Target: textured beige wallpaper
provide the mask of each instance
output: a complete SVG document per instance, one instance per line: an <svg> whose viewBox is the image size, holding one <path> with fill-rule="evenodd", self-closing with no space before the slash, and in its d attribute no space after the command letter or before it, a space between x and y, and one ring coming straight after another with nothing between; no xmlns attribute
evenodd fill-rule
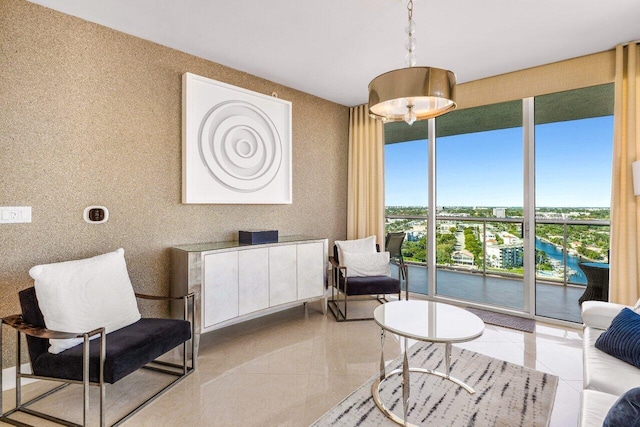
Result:
<svg viewBox="0 0 640 427"><path fill-rule="evenodd" d="M236 239L238 228L275 228L283 235L305 234L332 239L345 238L348 135L348 108L271 82L21 0L0 0L0 206L32 206L32 224L0 224L0 317L19 311L17 291L31 285L28 269L36 264L86 257L123 247L135 290L167 295L169 283L169 247L178 244ZM293 104L293 205L181 205L181 75L187 71L265 94L276 93ZM94 204L107 206L111 215L107 224L91 225L82 221L83 208ZM6 366L14 343L5 341L3 355ZM147 314L167 310L142 307Z"/></svg>

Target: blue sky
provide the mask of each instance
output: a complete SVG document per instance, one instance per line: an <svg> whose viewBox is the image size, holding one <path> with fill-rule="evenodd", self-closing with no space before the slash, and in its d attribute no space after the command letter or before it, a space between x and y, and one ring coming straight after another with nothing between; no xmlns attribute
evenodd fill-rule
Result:
<svg viewBox="0 0 640 427"><path fill-rule="evenodd" d="M536 206L541 207L606 207L610 206L613 116L536 125ZM522 128L514 128L438 138L436 150L438 206L522 206L523 192ZM385 146L385 197L387 206L427 206L427 147L426 140L403 143L393 144Z"/></svg>

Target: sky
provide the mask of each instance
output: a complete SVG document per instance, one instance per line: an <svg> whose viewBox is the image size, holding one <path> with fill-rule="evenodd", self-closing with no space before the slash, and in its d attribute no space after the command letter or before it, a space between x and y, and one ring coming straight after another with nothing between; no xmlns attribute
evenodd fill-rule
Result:
<svg viewBox="0 0 640 427"><path fill-rule="evenodd" d="M613 116L602 117L536 125L535 131L536 147L536 207L610 207L613 124ZM522 127L437 138L436 158L437 206L466 206L517 207L523 205L523 172ZM427 140L385 145L385 201L387 206L427 206Z"/></svg>

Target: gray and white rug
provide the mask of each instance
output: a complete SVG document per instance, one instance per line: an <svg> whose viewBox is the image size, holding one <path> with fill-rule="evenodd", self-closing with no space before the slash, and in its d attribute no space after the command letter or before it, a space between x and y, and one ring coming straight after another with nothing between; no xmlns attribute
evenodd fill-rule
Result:
<svg viewBox="0 0 640 427"><path fill-rule="evenodd" d="M452 350L451 376L456 377L474 388L476 392L473 396L452 382L433 375L411 373L411 397L408 421L416 425L433 426L502 426L517 427L548 426L559 377L466 350L459 349L454 346ZM316 421L312 426L396 426L377 408L371 395L371 386L377 374ZM417 343L409 349L409 366L444 371L444 344ZM401 375L393 375L381 387L381 400L396 414L402 418L401 389ZM401 359L397 358L387 366L387 373L401 366Z"/></svg>

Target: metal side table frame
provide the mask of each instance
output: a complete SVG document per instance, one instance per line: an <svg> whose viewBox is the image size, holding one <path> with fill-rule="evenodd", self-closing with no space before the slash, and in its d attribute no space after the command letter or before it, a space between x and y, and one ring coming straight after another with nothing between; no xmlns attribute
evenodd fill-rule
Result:
<svg viewBox="0 0 640 427"><path fill-rule="evenodd" d="M410 396L410 372L434 375L450 381L461 387L471 394L475 394L475 390L470 386L462 381L450 375L451 357L451 351L452 343L468 341L478 337L484 332L484 323L475 315L465 310L447 304L424 301L395 301L376 308L374 318L381 328L381 343L380 376L373 382L371 390L373 399L377 407L389 418L396 423L405 426L416 426L407 421ZM398 323L394 324L385 323L384 309L395 310L394 317L401 318L400 323L406 321L411 322L412 317L423 308L434 314L426 317L433 323L447 322L447 318L438 319L438 309L444 310L446 316L450 317L458 311L465 313L465 317L474 320L467 332L460 334L443 334L439 336L436 325L433 333L429 332L427 337L423 334L415 334L410 331L405 331L398 327ZM421 368L411 368L408 359L408 349L409 339L414 339L429 342L445 343L445 372ZM387 408L380 396L380 388L383 382L394 375L402 375L402 391L403 419ZM384 353L384 345L387 330L403 338L403 359L402 368L386 372Z"/></svg>

